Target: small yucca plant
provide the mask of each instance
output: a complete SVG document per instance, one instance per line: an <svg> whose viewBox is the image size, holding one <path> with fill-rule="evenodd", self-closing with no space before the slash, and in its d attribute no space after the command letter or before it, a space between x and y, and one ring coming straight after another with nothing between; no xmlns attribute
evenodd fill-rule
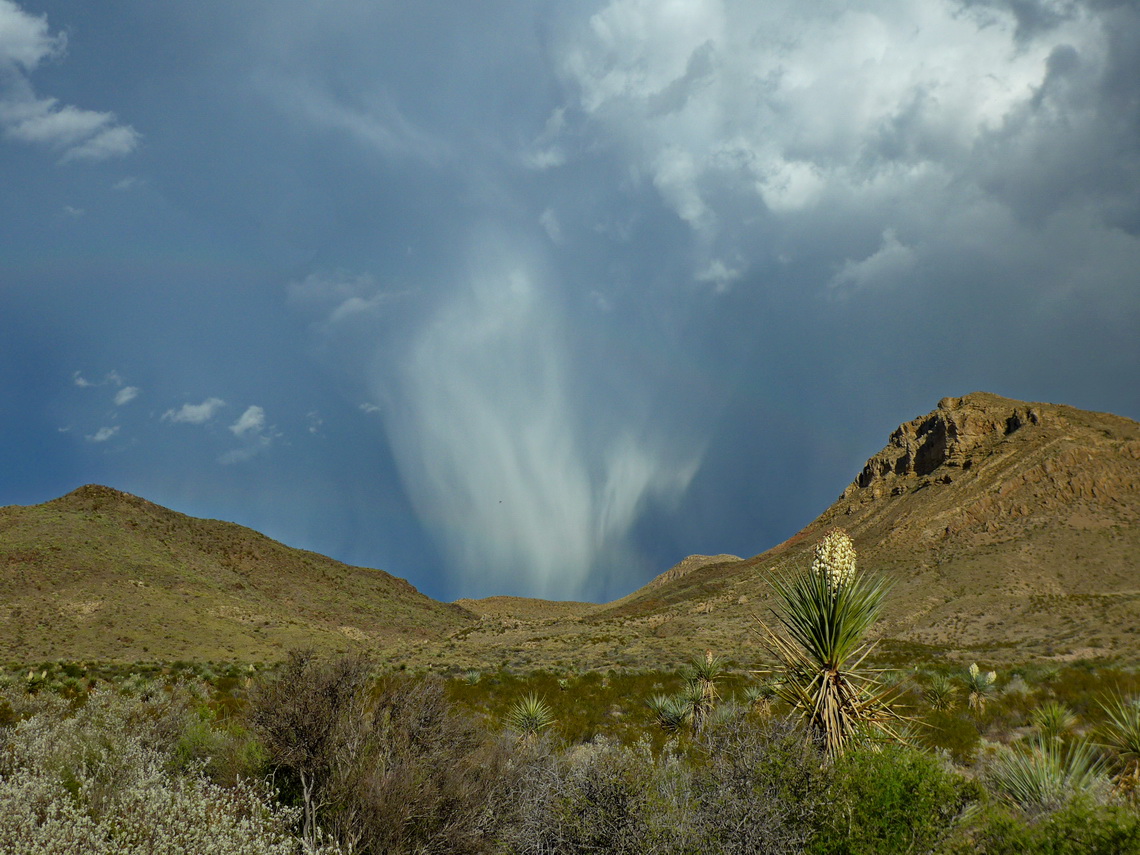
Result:
<svg viewBox="0 0 1140 855"><path fill-rule="evenodd" d="M1076 741L1066 746L1055 740L1043 740L1037 739L1025 746L1002 749L988 769L987 777L993 789L1009 801L1027 811L1046 811L1056 809L1075 796L1081 794L1101 794L1107 791L1108 783L1103 771L1103 766L1091 744L1084 741Z"/></svg>
<svg viewBox="0 0 1140 855"><path fill-rule="evenodd" d="M881 613L887 587L883 579L872 579L856 572L854 547L848 534L839 528L828 532L816 549L810 571L774 579L772 584L779 602L773 613L783 631L779 633L761 622L767 645L777 662L776 669L782 679L777 694L803 715L813 736L832 759L840 754L859 730L874 729L891 738L900 738L893 725L903 719L892 707L891 691L882 687L870 672L860 667L873 646L866 637Z"/></svg>
<svg viewBox="0 0 1140 855"><path fill-rule="evenodd" d="M658 724L668 733L676 733L683 729L691 720L691 707L683 696L658 694L650 697L646 703L652 712Z"/></svg>
<svg viewBox="0 0 1140 855"><path fill-rule="evenodd" d="M1108 720L1096 731L1100 740L1097 744L1108 751L1114 762L1116 773L1116 784L1119 791L1132 794L1140 787L1140 699L1116 696L1100 702Z"/></svg>
<svg viewBox="0 0 1140 855"><path fill-rule="evenodd" d="M1077 717L1063 704L1055 700L1049 700L1037 708L1031 713L1030 722L1037 732L1041 739L1054 741L1062 739L1071 733L1078 723Z"/></svg>
<svg viewBox="0 0 1140 855"><path fill-rule="evenodd" d="M544 699L540 698L535 693L531 693L516 702L507 713L506 722L508 726L518 734L521 741L529 743L535 741L542 732L552 726L555 722L555 718L551 709Z"/></svg>
<svg viewBox="0 0 1140 855"><path fill-rule="evenodd" d="M933 711L949 711L953 706L955 697L957 693L957 686L947 674L935 673L923 693L924 698Z"/></svg>

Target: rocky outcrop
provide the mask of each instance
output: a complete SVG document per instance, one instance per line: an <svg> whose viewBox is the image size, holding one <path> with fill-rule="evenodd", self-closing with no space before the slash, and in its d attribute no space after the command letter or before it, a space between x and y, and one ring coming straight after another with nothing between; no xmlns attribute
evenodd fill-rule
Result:
<svg viewBox="0 0 1140 855"><path fill-rule="evenodd" d="M953 480L952 469L969 470L974 463L976 453L991 454L994 445L1021 429L1041 425L1043 417L1041 407L984 393L974 393L960 398L943 398L934 412L903 424L895 430L884 449L868 460L860 474L844 493L845 499L868 489L874 496L888 491L897 494L906 488L899 482L906 479L925 478L938 473L945 484Z"/></svg>

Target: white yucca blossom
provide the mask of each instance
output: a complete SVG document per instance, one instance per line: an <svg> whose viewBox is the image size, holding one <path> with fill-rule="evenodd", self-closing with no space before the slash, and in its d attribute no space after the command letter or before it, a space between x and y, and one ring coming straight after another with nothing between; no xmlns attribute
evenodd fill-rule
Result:
<svg viewBox="0 0 1140 855"><path fill-rule="evenodd" d="M976 662L971 664L969 670L971 686L984 687L991 686L996 680L996 672L992 670L982 675Z"/></svg>
<svg viewBox="0 0 1140 855"><path fill-rule="evenodd" d="M833 593L838 591L841 586L848 584L854 579L856 570L856 553L850 536L843 529L837 528L829 531L816 546L812 566L813 572L824 576Z"/></svg>

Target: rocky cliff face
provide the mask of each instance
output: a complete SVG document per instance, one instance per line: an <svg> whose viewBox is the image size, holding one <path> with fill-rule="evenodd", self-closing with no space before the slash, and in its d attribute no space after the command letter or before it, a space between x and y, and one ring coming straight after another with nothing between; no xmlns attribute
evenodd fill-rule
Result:
<svg viewBox="0 0 1140 855"><path fill-rule="evenodd" d="M1040 406L1017 402L982 393L976 393L960 398L943 398L934 412L903 424L893 432L886 447L867 461L861 473L845 492L845 498L867 489L877 496L900 488L900 479L928 477L939 470L970 470L977 458L990 454L997 443L1024 427L1041 425L1043 417ZM945 484L954 479L950 471L942 471L941 478Z"/></svg>

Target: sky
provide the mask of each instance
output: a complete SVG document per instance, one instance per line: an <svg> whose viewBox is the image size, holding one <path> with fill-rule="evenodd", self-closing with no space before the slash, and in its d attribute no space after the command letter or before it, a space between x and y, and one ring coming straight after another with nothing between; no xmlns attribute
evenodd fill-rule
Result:
<svg viewBox="0 0 1140 855"><path fill-rule="evenodd" d="M491 0L481 3L369 0L142 1L0 0L0 505L43 503L86 483L103 483L191 515L236 521L291 545L397 574L438 599L506 594L603 601L624 595L691 553L755 555L792 535L828 507L899 424L934 409L941 398L980 390L1140 418L1140 7L1132 0L667 0Z"/></svg>

